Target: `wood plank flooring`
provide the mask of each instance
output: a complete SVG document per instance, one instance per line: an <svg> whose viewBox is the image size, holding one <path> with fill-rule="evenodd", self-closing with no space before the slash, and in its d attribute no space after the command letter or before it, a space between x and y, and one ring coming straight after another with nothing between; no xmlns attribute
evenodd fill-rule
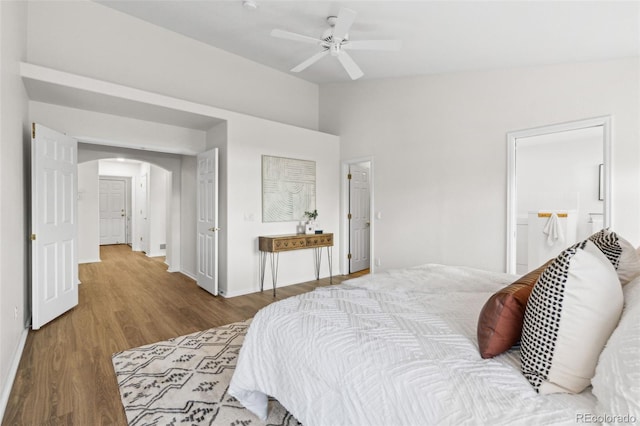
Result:
<svg viewBox="0 0 640 426"><path fill-rule="evenodd" d="M193 280L179 273L168 273L162 258L148 258L144 254L133 252L125 244L101 247L101 263L80 265L79 305L39 330L29 332L17 375L9 399L2 425L81 425L127 425L110 356L116 352L253 317L258 310L274 301L310 291L319 286L329 285L329 280L325 279L279 288L275 299L270 291L228 299L213 296L198 287ZM334 285L359 274L333 277Z"/></svg>

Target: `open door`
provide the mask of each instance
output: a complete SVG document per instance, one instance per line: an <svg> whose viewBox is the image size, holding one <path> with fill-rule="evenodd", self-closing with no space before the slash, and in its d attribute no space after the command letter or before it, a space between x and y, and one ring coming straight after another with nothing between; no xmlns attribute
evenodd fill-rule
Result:
<svg viewBox="0 0 640 426"><path fill-rule="evenodd" d="M69 310L78 304L77 243L77 140L34 123L32 127L32 236L32 329L37 329Z"/></svg>
<svg viewBox="0 0 640 426"><path fill-rule="evenodd" d="M218 233L219 229L218 224L218 148L202 153L197 156L197 241L197 282L199 286L214 295L218 296Z"/></svg>
<svg viewBox="0 0 640 426"><path fill-rule="evenodd" d="M370 187L369 183L370 177L370 169L356 164L351 164L349 172L349 245L350 249L349 266L349 274L370 268Z"/></svg>

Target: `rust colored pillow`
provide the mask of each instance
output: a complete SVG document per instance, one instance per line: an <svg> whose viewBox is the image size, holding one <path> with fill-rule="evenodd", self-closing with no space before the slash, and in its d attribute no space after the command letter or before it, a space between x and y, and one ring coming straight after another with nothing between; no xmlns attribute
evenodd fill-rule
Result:
<svg viewBox="0 0 640 426"><path fill-rule="evenodd" d="M479 349L482 358L490 358L505 352L520 340L523 324L525 309L533 287L542 273L553 260L553 258L543 265L521 277L516 281L492 295L485 304L480 313L477 328L477 334Z"/></svg>

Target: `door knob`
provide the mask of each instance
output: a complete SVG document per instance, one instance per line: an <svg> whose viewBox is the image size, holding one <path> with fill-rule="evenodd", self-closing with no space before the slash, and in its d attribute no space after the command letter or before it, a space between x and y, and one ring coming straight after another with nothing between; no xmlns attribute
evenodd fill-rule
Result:
<svg viewBox="0 0 640 426"><path fill-rule="evenodd" d="M216 232L222 229L218 227L214 227L212 228L207 229L212 232Z"/></svg>

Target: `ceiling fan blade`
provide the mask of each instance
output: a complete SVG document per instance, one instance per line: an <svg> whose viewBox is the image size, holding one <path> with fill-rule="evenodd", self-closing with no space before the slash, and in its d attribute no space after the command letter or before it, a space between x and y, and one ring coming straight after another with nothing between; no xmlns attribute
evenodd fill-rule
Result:
<svg viewBox="0 0 640 426"><path fill-rule="evenodd" d="M340 62L350 76L353 81L363 76L363 72L347 52L341 51L337 57Z"/></svg>
<svg viewBox="0 0 640 426"><path fill-rule="evenodd" d="M395 51L400 50L402 46L402 40L360 40L358 41L350 41L346 42L341 46L343 49L356 50L374 50Z"/></svg>
<svg viewBox="0 0 640 426"><path fill-rule="evenodd" d="M302 71L325 56L326 56L331 52L327 49L326 49L314 55L298 65L292 69L290 70L293 72L298 72Z"/></svg>
<svg viewBox="0 0 640 426"><path fill-rule="evenodd" d="M279 38L291 40L304 42L314 44L321 44L323 41L319 39L312 37L286 31L278 29L273 29L271 32L271 36Z"/></svg>
<svg viewBox="0 0 640 426"><path fill-rule="evenodd" d="M342 41L345 37L349 31L355 20L357 13L353 10L346 8L341 8L338 15L334 28L333 35L333 39L337 41Z"/></svg>

